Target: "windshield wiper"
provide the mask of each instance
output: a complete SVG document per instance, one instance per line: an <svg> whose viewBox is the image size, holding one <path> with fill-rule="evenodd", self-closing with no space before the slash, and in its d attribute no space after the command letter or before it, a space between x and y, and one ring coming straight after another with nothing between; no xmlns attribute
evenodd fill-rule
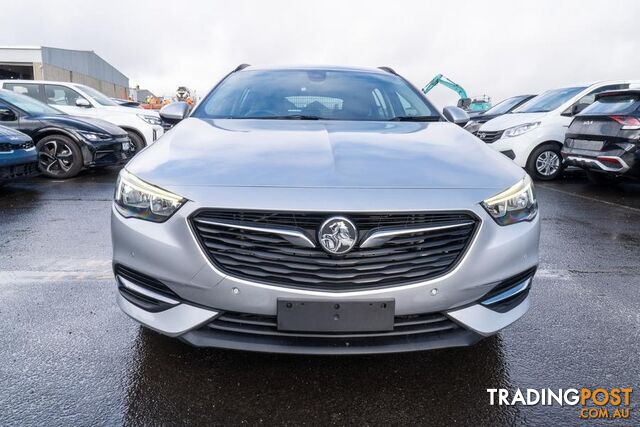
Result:
<svg viewBox="0 0 640 427"><path fill-rule="evenodd" d="M271 120L269 119L276 120L327 120L321 117L310 115L283 115L279 116L269 116L247 117L243 117L243 119L256 119Z"/></svg>
<svg viewBox="0 0 640 427"><path fill-rule="evenodd" d="M433 122L440 121L440 117L436 116L397 116L390 119L388 120L391 121L396 121L417 122Z"/></svg>

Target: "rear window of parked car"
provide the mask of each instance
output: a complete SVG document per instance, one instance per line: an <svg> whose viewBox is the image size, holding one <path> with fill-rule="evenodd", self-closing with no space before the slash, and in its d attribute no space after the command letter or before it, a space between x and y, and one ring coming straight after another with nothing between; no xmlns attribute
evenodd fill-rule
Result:
<svg viewBox="0 0 640 427"><path fill-rule="evenodd" d="M640 106L640 95L636 94L627 95L605 96L600 98L593 104L583 110L582 115L619 114L628 114L637 112Z"/></svg>
<svg viewBox="0 0 640 427"><path fill-rule="evenodd" d="M29 96L36 99L41 99L41 88L40 84L22 83L4 83L3 88L20 94Z"/></svg>

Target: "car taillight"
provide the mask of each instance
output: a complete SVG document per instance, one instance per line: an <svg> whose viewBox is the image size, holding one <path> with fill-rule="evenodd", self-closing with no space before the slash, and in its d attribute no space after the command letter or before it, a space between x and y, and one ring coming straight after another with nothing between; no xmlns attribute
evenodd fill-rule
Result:
<svg viewBox="0 0 640 427"><path fill-rule="evenodd" d="M640 129L640 121L637 117L625 116L613 115L609 117L622 125L621 129L631 130L635 130Z"/></svg>
<svg viewBox="0 0 640 427"><path fill-rule="evenodd" d="M603 163L606 164L616 167L622 168L624 166L623 165L618 157L608 156L598 156L597 159L598 160Z"/></svg>

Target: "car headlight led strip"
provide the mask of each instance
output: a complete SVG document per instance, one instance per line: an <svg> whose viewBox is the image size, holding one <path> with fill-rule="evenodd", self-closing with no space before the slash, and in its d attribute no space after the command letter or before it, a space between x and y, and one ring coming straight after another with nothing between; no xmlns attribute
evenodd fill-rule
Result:
<svg viewBox="0 0 640 427"><path fill-rule="evenodd" d="M155 222L164 222L174 214L186 201L186 199L158 187L152 185L143 181L132 174L124 168L119 175L114 198L116 208L121 215L128 218L135 218Z"/></svg>
<svg viewBox="0 0 640 427"><path fill-rule="evenodd" d="M508 189L494 196L483 201L481 204L484 208L498 224L503 226L534 219L538 211L538 206L532 181L528 174L523 179Z"/></svg>

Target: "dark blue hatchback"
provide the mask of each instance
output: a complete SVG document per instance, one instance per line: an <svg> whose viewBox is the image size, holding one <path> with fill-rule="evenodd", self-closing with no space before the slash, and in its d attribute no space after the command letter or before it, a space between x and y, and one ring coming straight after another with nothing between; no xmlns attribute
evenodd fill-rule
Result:
<svg viewBox="0 0 640 427"><path fill-rule="evenodd" d="M18 131L2 126L0 126L0 184L11 180L33 176L39 174L37 164L38 157L35 146L31 138L27 135Z"/></svg>

